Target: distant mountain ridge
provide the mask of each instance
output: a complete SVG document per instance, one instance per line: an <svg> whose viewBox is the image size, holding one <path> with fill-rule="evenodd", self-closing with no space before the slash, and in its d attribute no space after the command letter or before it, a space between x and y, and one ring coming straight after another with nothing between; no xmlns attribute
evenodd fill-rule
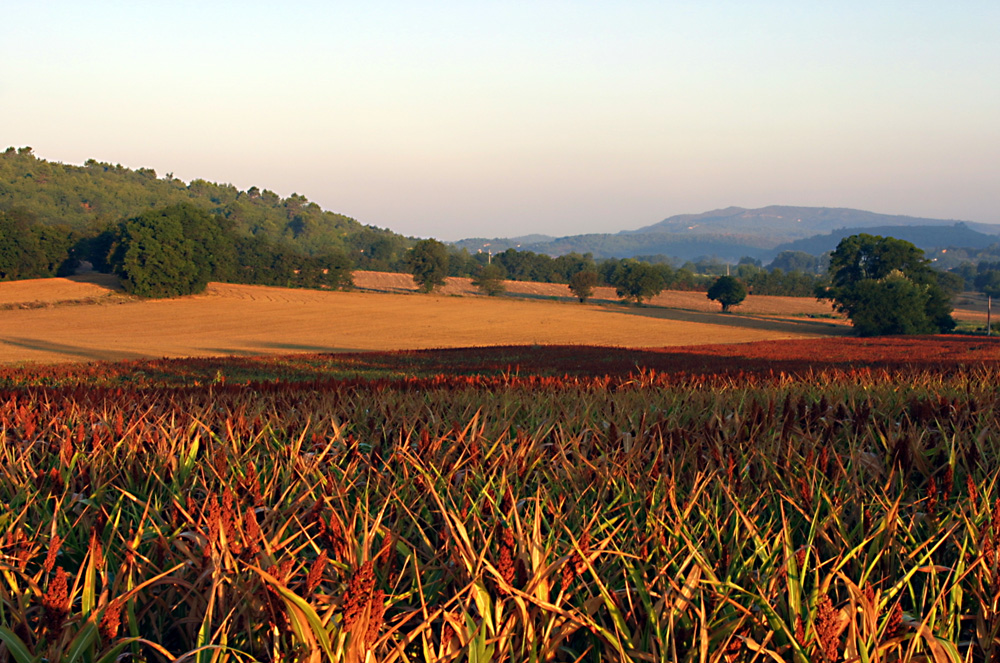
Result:
<svg viewBox="0 0 1000 663"><path fill-rule="evenodd" d="M1000 241L997 235L985 234L972 229L965 222L958 222L950 226L882 226L862 228L843 228L828 234L809 237L778 246L778 251L789 250L802 251L816 256L828 251L833 251L842 238L853 234L866 233L874 235L889 236L908 241L928 251L941 248L958 247L976 249L984 249Z"/></svg>
<svg viewBox="0 0 1000 663"><path fill-rule="evenodd" d="M783 249L801 250L817 255L835 247L842 237L861 232L894 236L911 241L926 251L955 246L981 248L1000 241L1000 225L884 214L845 208L786 206L774 205L755 209L732 207L696 214L675 215L653 225L611 234L589 234L540 239L536 236L517 238L474 238L454 243L473 252L487 247L493 253L513 247L552 255L560 255L570 252L591 253L597 258L620 258L655 255L667 255L683 261L709 256L734 262L744 255L768 261Z"/></svg>
<svg viewBox="0 0 1000 663"><path fill-rule="evenodd" d="M883 214L847 208L784 206L775 205L754 209L731 207L698 214L677 215L652 225L626 232L637 233L680 232L696 232L700 228L710 227L714 232L746 232L749 223L757 229L759 234L765 231L785 236L810 236L845 228L855 228L901 226L943 226L961 222L971 227L982 226L990 228L996 233L1000 233L1000 227L963 221L958 219L940 219Z"/></svg>

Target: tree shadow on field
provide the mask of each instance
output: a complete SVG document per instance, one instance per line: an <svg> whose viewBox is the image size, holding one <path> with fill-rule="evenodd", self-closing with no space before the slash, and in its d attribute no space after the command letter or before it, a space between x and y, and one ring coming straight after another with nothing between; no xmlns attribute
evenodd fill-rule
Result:
<svg viewBox="0 0 1000 663"><path fill-rule="evenodd" d="M780 333L825 336L850 336L853 332L852 327L841 323L813 320L794 320L757 315L719 312L715 313L651 306L631 306L618 304L602 306L604 312L632 315L674 321L716 325Z"/></svg>
<svg viewBox="0 0 1000 663"><path fill-rule="evenodd" d="M87 348L43 341L27 338L8 338L0 338L0 346L6 345L27 350L65 357L66 361L77 361L81 360L94 361L120 361L138 359L146 356L139 353L106 349ZM20 360L15 358L15 362Z"/></svg>

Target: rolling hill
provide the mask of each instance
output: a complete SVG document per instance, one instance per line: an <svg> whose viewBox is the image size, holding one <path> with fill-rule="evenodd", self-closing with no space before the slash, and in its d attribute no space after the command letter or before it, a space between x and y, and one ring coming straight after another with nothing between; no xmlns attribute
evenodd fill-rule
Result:
<svg viewBox="0 0 1000 663"><path fill-rule="evenodd" d="M296 193L284 198L265 188L251 187L243 192L231 184L212 183L198 178L186 183L169 173L161 177L154 170L145 168L132 169L91 159L80 167L37 158L30 147L10 148L0 152L0 211L14 215L29 225L39 224L67 229L83 235L95 235L125 219L134 217L150 210L186 203L225 218L239 235L265 238L300 253L311 255L337 250L349 253L366 267L382 269L399 262L404 252L415 241L385 229L363 224L349 216L321 209L319 205Z"/></svg>

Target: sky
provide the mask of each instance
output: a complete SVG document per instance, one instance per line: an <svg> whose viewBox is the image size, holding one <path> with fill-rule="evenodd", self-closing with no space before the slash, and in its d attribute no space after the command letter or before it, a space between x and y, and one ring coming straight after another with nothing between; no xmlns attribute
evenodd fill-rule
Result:
<svg viewBox="0 0 1000 663"><path fill-rule="evenodd" d="M91 158L164 175L270 189L283 197L297 192L327 209L407 235L452 240L468 237L512 237L536 232L556 236L640 228L676 214L775 204L856 208L885 213L1000 224L1000 2L907 0L630 2L562 1L341 2L85 1L8 1L3 10L5 28L0 45L0 148L30 146L39 158L77 165Z"/></svg>

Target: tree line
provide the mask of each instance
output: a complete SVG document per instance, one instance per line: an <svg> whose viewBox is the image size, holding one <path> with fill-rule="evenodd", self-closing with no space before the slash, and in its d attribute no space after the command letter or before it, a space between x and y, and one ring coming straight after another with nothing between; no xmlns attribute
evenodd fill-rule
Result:
<svg viewBox="0 0 1000 663"><path fill-rule="evenodd" d="M727 275L732 266L710 259L686 263L680 267L673 267L665 256L642 256L634 258L595 260L591 254L572 253L556 257L510 248L496 254L480 253L471 254L465 249L457 249L445 246L442 251L447 253L447 275L477 278L486 265L492 265L499 278L520 281L569 284L574 275L582 271L593 270L598 274L597 285L618 287L623 279L644 280L660 284L660 289L707 292L719 275ZM819 273L821 259L795 250L781 253L766 269L759 261L745 257L733 271L752 293L764 295L813 297L817 286L824 282L825 275ZM649 299L642 292L644 287L634 285L623 288L630 298ZM642 268L642 276L629 277L636 269L636 263L648 265L651 269Z"/></svg>
<svg viewBox="0 0 1000 663"><path fill-rule="evenodd" d="M554 259L536 254L509 249L484 261L477 260L472 268L473 284L486 295L498 295L504 292L503 280L511 278L505 266L512 264L540 266L544 267L545 282L557 282L567 284L571 293L582 303L591 298L596 287L602 285L614 287L618 296L625 301L640 304L654 297L670 286L678 284L677 271L663 263L654 265L634 259L606 260L596 263L590 255L571 254ZM408 266L419 289L424 292L430 292L444 284L447 276L452 275L456 254L440 241L429 239L418 242L409 254ZM725 310L738 303L731 295L726 295L722 303ZM744 291L739 301L747 295L743 284L733 279L735 287ZM710 293L712 299L721 300ZM532 281L542 281L536 277Z"/></svg>
<svg viewBox="0 0 1000 663"><path fill-rule="evenodd" d="M213 216L187 202L162 209L150 211L120 223L110 238L107 267L119 277L126 292L145 297L168 297L202 292L209 281L311 288L340 288L350 286L352 265L345 252L336 250L313 254L299 252L260 236L247 237L237 233L229 220L218 215Z"/></svg>
<svg viewBox="0 0 1000 663"><path fill-rule="evenodd" d="M33 215L24 211L15 210L7 212L0 210L0 281L70 275L75 268L75 261L70 257L74 247L83 240L82 236L66 226L45 226L35 223Z"/></svg>
<svg viewBox="0 0 1000 663"><path fill-rule="evenodd" d="M828 281L813 284L813 296L831 301L835 309L847 315L858 334L864 336L899 334L947 333L956 327L950 299L961 289L962 280L954 275L934 270L922 250L909 242L889 237L860 234L844 238L829 258ZM583 303L590 298L599 282L613 286L621 299L639 304L659 294L676 273L666 264L652 264L632 259L596 263L582 256L568 282L569 290ZM748 294L747 280L784 278L780 268L769 272L748 261L738 266L738 276L722 275L714 278L706 293L708 298L719 303L725 313L742 303ZM447 246L435 240L422 240L411 251L410 266L415 280L426 293L445 282L450 262ZM489 295L502 293L503 263L499 260L482 265L474 283ZM984 268L979 279L983 285L1000 294L1000 267L999 263L996 269Z"/></svg>

